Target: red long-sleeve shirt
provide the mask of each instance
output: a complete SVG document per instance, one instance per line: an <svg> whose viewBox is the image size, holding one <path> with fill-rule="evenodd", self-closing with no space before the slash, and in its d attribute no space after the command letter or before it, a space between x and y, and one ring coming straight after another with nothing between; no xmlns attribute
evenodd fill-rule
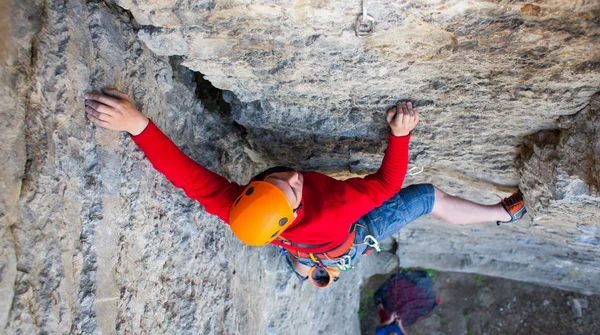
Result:
<svg viewBox="0 0 600 335"><path fill-rule="evenodd" d="M377 172L362 178L353 178L341 181L316 172L303 172L304 182L302 196L302 207L293 223L280 236L296 244L327 245L318 248L300 250L307 252L320 252L327 251L339 245L347 238L350 226L362 216L380 205L400 190L407 170L408 162L408 147L410 136L397 137L390 134L388 146L380 168ZM174 143L151 122L141 134L132 137L137 145L142 149L155 168L177 187L183 189L187 196L196 200L203 205L208 213L216 215L229 224L229 211L232 204L246 186L234 183L198 164L181 152ZM294 250L299 248L286 245L288 249ZM278 240L272 244L283 245Z"/></svg>

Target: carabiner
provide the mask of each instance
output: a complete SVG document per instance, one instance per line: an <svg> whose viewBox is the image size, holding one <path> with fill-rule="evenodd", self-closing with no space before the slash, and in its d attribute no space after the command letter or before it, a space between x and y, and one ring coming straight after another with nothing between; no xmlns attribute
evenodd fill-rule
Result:
<svg viewBox="0 0 600 335"><path fill-rule="evenodd" d="M346 255L342 257L342 258L344 262L346 270L347 271L351 270L353 267L351 263L352 261L351 257L348 255Z"/></svg>
<svg viewBox="0 0 600 335"><path fill-rule="evenodd" d="M380 252L381 250L379 243L375 238L375 237L371 235L366 235L364 241L368 246L373 248L377 251L375 252Z"/></svg>
<svg viewBox="0 0 600 335"><path fill-rule="evenodd" d="M336 264L340 270L344 271L348 271L352 269L353 267L351 264L351 257L348 255L346 255L342 257Z"/></svg>

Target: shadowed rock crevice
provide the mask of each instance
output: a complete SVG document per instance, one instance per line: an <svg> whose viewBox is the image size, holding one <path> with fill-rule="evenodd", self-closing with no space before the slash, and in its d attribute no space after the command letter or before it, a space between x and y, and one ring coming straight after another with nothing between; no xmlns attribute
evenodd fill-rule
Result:
<svg viewBox="0 0 600 335"><path fill-rule="evenodd" d="M243 103L228 91L224 98L231 103L233 116L237 123L243 126L243 136L250 139L257 151L261 152L265 160L269 161L273 165L284 165L307 171L317 171L327 173L351 172L357 174L369 173L377 170L387 142L387 135L388 129L385 128L385 112L379 111L370 112L354 110L345 115L331 115L346 123L365 123L365 129L349 130L342 137L336 134L335 123L328 119L326 111L313 124L314 132L308 131L306 123L297 115L308 112L306 108L284 104L274 104L264 100L255 101L250 103ZM373 130L366 139L362 135L369 130ZM373 120L379 121L374 124Z"/></svg>
<svg viewBox="0 0 600 335"><path fill-rule="evenodd" d="M253 150L255 160L260 160L265 165L285 165L307 171L317 171L329 173L349 172L356 174L364 174L376 171L379 167L377 159L381 157L387 141L387 130L381 129L381 139L373 140L361 138L358 133L354 136L329 136L311 133L300 129L294 129L292 121L286 120L287 126L269 119L269 114L275 112L292 116L295 106L275 106L263 100L246 103L239 100L232 92L216 88L202 73L193 71L184 66L184 58L177 56L170 56L169 61L173 69L174 78L189 87L195 87L196 96L206 109L205 113L214 113L217 119L231 127L242 142L238 144ZM351 111L348 122L361 122L364 117L360 111ZM381 123L377 128L383 128L385 112L369 114L369 118L378 118ZM367 163L361 160L365 155L372 156ZM330 127L333 125L323 125L322 127ZM297 124L302 124L299 119Z"/></svg>
<svg viewBox="0 0 600 335"><path fill-rule="evenodd" d="M223 95L223 91L213 86L209 81L204 78L204 75L198 72L194 72L194 77L196 85L196 95L203 103L206 109L217 112L221 115L231 117L232 106L228 102L224 100Z"/></svg>
<svg viewBox="0 0 600 335"><path fill-rule="evenodd" d="M179 56L170 56L169 61L173 75L173 80L183 85L195 93L195 99L203 107L201 114L197 116L197 124L190 124L189 132L199 132L194 136L205 136L206 140L201 143L201 147L210 146L209 152L204 151L197 147L197 143L183 142L178 143L181 149L199 162L219 170L230 179L236 179L240 177L226 172L228 168L236 169L240 168L228 163L234 153L224 149L224 145L218 146L227 137L236 138L235 143L230 143L226 146L232 145L243 151L259 166L268 166L273 164L265 154L266 148L261 146L257 138L250 135L247 128L233 118L231 100L238 100L232 92L216 88L202 73L191 70L184 65L185 59ZM243 174L250 176L254 169ZM212 156L213 152L219 157ZM246 106L252 104L242 104Z"/></svg>

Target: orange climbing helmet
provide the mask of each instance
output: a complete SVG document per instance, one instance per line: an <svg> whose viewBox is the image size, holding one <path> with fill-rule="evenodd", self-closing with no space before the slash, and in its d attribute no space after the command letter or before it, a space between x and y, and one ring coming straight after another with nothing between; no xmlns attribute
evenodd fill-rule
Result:
<svg viewBox="0 0 600 335"><path fill-rule="evenodd" d="M261 181L252 181L244 190L231 207L229 218L230 226L234 234L243 242L252 246L260 246L268 244L280 235L293 221L293 207L284 192L274 185Z"/></svg>

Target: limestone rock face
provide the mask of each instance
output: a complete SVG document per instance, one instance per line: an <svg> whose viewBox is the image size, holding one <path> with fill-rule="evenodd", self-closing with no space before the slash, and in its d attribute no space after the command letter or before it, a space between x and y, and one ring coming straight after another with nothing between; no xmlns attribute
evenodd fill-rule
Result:
<svg viewBox="0 0 600 335"><path fill-rule="evenodd" d="M201 205L189 199L155 171L127 135L96 128L84 118L83 94L105 87L116 87L130 94L140 108L188 154L200 163L234 180L245 181L267 163L251 161L246 144L230 117L206 109L195 93L196 85L190 72L178 66L177 59L153 55L136 36L137 24L120 8L102 3L78 1L18 2L2 13L10 23L7 35L13 46L3 57L1 96L4 108L1 126L2 170L0 298L0 329L9 333L272 333L284 333L296 326L315 333L334 328L349 333L358 328L356 276L349 276L335 289L322 293L306 285L301 286L283 264L275 248L252 248L241 246L223 222L205 213ZM305 301L315 301L318 293L321 300L343 300L337 307L320 310Z"/></svg>
<svg viewBox="0 0 600 335"><path fill-rule="evenodd" d="M137 35L158 55L181 55L184 66L201 73L217 87L232 92L233 119L245 128L250 141L273 162L319 171L363 173L377 169L385 141L384 111L400 99L412 99L421 110L422 121L412 138L410 163L427 168L424 174L408 182L427 181L472 200L496 202L518 184L522 185L532 215L515 227L455 228L427 218L405 230L411 237L402 241L405 262L410 265L477 272L597 292L599 222L597 111L592 104L599 89L600 39L600 2L573 3L558 0L539 3L515 3L447 1L371 2L369 12L375 19L376 33L370 38L358 39L354 32L354 21L361 11L361 1L245 1L163 2L118 0L119 5L129 10L142 27ZM554 141L548 146L543 138L553 135ZM447 240L448 231L457 235Z"/></svg>
<svg viewBox="0 0 600 335"><path fill-rule="evenodd" d="M0 101L3 107L0 125L0 328L7 333L229 333L233 334L358 333L359 286L364 277L391 270L395 264L389 254L369 255L327 290L318 290L292 276L275 247L249 248L237 241L223 222L211 216L157 172L127 135L96 128L83 117L83 94L112 86L128 93L138 105L187 155L214 171L242 184L265 167L279 163L328 173L341 178L376 170L386 144L385 110L401 99L413 99L422 112L422 120L411 140L411 164L425 167L423 174L407 177L406 183L432 182L448 192L481 202L494 203L521 184L532 214L513 227L488 224L457 227L426 217L408 226L400 235L400 265L482 273L600 294L599 125L600 3L551 0L543 3L503 3L482 1L372 2L368 12L375 18L377 34L367 39L356 39L353 29L361 1L143 1L22 0L0 3ZM223 91L226 107L206 97L206 80Z"/></svg>
<svg viewBox="0 0 600 335"><path fill-rule="evenodd" d="M119 4L128 9L143 27L138 34L150 49L161 55L182 55L186 66L205 75L216 87L234 92L238 99L259 108L241 109L233 113L237 122L249 128L275 131L281 142L304 134L377 140L383 138L382 113L399 99L413 99L421 109L423 121L413 142L413 155L416 164L431 165L460 171L503 185L515 185L517 181L511 162L515 146L523 135L554 127L558 116L572 114L584 107L597 90L600 47L598 40L598 1L576 4L566 1L547 1L542 4L448 1L392 1L370 4L369 12L376 20L376 35L362 40L355 37L354 22L361 10L361 1L281 1L276 4L266 0L240 1L158 2L118 0ZM311 159L328 159L317 152ZM306 157L302 156L293 158L305 164ZM287 157L276 151L272 157Z"/></svg>

